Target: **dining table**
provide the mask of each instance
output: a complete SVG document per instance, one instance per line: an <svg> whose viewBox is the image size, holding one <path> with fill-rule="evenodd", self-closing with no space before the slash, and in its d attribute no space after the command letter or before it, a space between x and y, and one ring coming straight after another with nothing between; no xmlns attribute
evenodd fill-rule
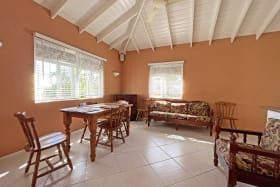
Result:
<svg viewBox="0 0 280 187"><path fill-rule="evenodd" d="M96 140L97 122L98 118L101 118L110 115L110 112L112 108L120 107L120 105L125 106L126 110L124 118L127 125L126 132L127 136L129 136L130 126L130 120L131 110L132 104L128 104L108 103L98 103L100 104L86 105L82 105L74 107L70 107L61 109L60 110L63 114L63 123L65 128L66 140L66 148L69 153L70 149L71 129L72 118L80 118L88 121L88 125L90 133L90 155L91 161L95 161L96 153Z"/></svg>

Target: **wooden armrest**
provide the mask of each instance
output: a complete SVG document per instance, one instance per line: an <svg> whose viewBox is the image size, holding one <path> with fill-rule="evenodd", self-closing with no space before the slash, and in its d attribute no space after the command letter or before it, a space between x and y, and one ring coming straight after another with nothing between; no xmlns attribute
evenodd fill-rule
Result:
<svg viewBox="0 0 280 187"><path fill-rule="evenodd" d="M225 128L221 128L221 131L229 132L236 133L247 134L251 135L262 136L262 132L254 131L247 130L235 129Z"/></svg>
<svg viewBox="0 0 280 187"><path fill-rule="evenodd" d="M243 144L236 143L236 150L234 149L230 149L230 152L234 153L241 152L245 152L251 154L273 158L280 159L280 152L265 150L263 148L259 147L253 147L247 146Z"/></svg>
<svg viewBox="0 0 280 187"><path fill-rule="evenodd" d="M243 134L243 143L246 143L247 141L247 135L251 135L258 136L258 145L260 144L261 138L261 137L263 133L261 132L246 130L235 129L225 128L221 128L218 126L217 125L215 129L216 131L216 135L215 139L218 139L219 137L219 135L221 131L233 133L238 133Z"/></svg>

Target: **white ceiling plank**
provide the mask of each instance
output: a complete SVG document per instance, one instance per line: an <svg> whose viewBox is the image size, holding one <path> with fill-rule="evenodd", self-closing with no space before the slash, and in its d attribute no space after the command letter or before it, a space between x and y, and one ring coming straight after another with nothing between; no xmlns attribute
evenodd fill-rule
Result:
<svg viewBox="0 0 280 187"><path fill-rule="evenodd" d="M87 12L84 17L88 17L88 19L83 22L80 26L79 28L79 32L81 33L85 31L91 23L92 23L107 10L114 5L117 1L115 0L107 0L105 4L99 9L92 14L93 10L91 9L88 11ZM89 18L88 15L91 14L91 15Z"/></svg>
<svg viewBox="0 0 280 187"><path fill-rule="evenodd" d="M213 38L214 34L217 21L220 10L221 4L222 4L222 0L217 0L217 2L213 12L214 12L214 14L210 29L209 36L209 45L213 44L212 43Z"/></svg>
<svg viewBox="0 0 280 187"><path fill-rule="evenodd" d="M246 0L242 9L239 17L237 21L237 23L234 28L232 33L230 42L233 43L234 40L242 24L242 23L244 20L250 7L252 4L253 0Z"/></svg>
<svg viewBox="0 0 280 187"><path fill-rule="evenodd" d="M128 11L116 20L111 24L106 27L102 32L97 35L97 40L98 44L100 42L107 36L111 33L117 28L126 22L130 20L136 16L137 14L137 7L136 5Z"/></svg>
<svg viewBox="0 0 280 187"><path fill-rule="evenodd" d="M139 6L140 0L137 4L137 5L139 8L138 12L135 19L131 32L130 31L128 39L127 41L123 49L123 50L125 53L128 46L129 42L133 35L137 24L140 17L142 11L144 7L146 0L142 0L141 6Z"/></svg>
<svg viewBox="0 0 280 187"><path fill-rule="evenodd" d="M192 47L194 34L193 31L194 33L194 24L195 10L195 2L196 1L192 0L191 4L192 4L191 10L191 14L192 18L191 17L192 25L191 23L192 26L190 36L191 34L190 47Z"/></svg>
<svg viewBox="0 0 280 187"><path fill-rule="evenodd" d="M256 36L256 40L258 40L268 26L272 21L275 16L276 16L280 9L280 1L276 1L278 2L273 6L273 8L270 12L266 17L263 23L259 28L258 30L257 28Z"/></svg>
<svg viewBox="0 0 280 187"><path fill-rule="evenodd" d="M139 48L134 38L132 36L131 40L134 47L138 54L139 54Z"/></svg>
<svg viewBox="0 0 280 187"><path fill-rule="evenodd" d="M166 4L165 7L164 7L167 18L167 22L168 28L169 34L168 32L170 40L170 46L172 50L173 48L173 43L171 29L169 17L168 12L168 8Z"/></svg>
<svg viewBox="0 0 280 187"><path fill-rule="evenodd" d="M151 38L151 37L147 29L147 26L144 19L142 13L140 17L143 24L146 36L148 40L150 46L153 52L155 51L154 48Z"/></svg>
<svg viewBox="0 0 280 187"><path fill-rule="evenodd" d="M67 0L60 0L55 4L57 5L50 10L51 12L51 18L53 19L57 18L56 17L66 4L67 2Z"/></svg>

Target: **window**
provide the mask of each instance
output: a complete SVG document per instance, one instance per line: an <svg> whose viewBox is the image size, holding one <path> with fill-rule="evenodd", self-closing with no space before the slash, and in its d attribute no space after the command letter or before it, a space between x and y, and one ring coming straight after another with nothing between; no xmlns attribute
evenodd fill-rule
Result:
<svg viewBox="0 0 280 187"><path fill-rule="evenodd" d="M154 98L168 98L181 99L182 97L183 91L182 93L183 87L183 61L178 61L174 62L156 63L149 64L150 69L149 80L149 97Z"/></svg>
<svg viewBox="0 0 280 187"><path fill-rule="evenodd" d="M37 33L34 36L34 57L35 101L36 103L41 102L64 100L80 99L85 98L98 98L103 97L103 64L105 60L101 58L63 43L52 39Z"/></svg>

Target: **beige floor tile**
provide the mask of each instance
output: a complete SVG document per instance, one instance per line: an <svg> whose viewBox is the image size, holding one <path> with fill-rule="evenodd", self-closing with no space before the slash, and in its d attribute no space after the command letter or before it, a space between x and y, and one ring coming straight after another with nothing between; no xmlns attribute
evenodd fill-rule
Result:
<svg viewBox="0 0 280 187"><path fill-rule="evenodd" d="M144 149L140 150L141 153L150 164L165 160L172 158L158 147L147 147L146 149L142 148Z"/></svg>
<svg viewBox="0 0 280 187"><path fill-rule="evenodd" d="M190 177L191 175L191 174L187 172L177 163L172 159L167 160L163 161L150 165L161 178L165 185L172 185L185 179Z"/></svg>
<svg viewBox="0 0 280 187"><path fill-rule="evenodd" d="M131 152L127 153L121 153L117 155L116 155L115 159L119 169L122 171L130 170L136 168L147 165L149 163L145 160L144 156L140 155L142 154L138 152Z"/></svg>

